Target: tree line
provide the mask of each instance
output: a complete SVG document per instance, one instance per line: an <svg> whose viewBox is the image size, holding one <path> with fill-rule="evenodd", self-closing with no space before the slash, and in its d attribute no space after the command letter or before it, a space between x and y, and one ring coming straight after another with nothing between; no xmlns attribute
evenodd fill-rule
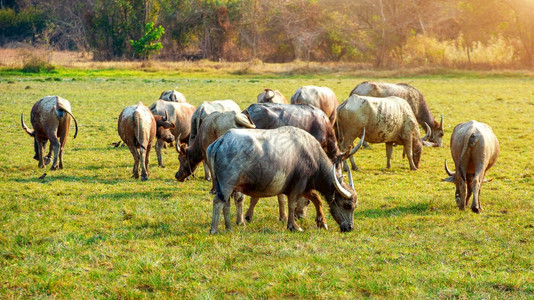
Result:
<svg viewBox="0 0 534 300"><path fill-rule="evenodd" d="M160 60L203 59L233 61L261 60L265 62L312 61L328 61L362 63L377 67L434 65L451 66L480 64L495 67L534 67L534 2L529 0L269 0L7 0L0 0L0 46L8 47L20 43L42 45L56 49L92 52L95 60L129 60L142 58L134 45L135 41L144 41L150 45L157 40L147 40L147 24L153 23L160 32L161 49L155 52Z"/></svg>

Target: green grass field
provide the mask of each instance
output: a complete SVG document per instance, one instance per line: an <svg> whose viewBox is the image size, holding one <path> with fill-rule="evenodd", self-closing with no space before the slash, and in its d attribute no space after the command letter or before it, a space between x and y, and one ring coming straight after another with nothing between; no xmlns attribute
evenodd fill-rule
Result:
<svg viewBox="0 0 534 300"><path fill-rule="evenodd" d="M330 74L311 76L275 76L187 74L90 72L70 71L51 75L28 76L11 72L0 77L0 146L0 298L54 297L63 298L287 298L332 298L389 297L502 299L534 297L534 77L456 74L399 78L371 78L378 81L405 82L414 85L423 92L434 115L445 114L444 148L425 148L419 170L411 172L400 147L395 148L391 170L386 169L385 146L377 143L369 150L360 150L355 156L361 170L353 173L359 204L355 213L355 230L343 234L327 211L328 232L315 227L313 206L299 223L306 232L289 232L277 217L278 208L275 198L259 200L252 223L228 231L220 224L221 234L209 235L212 206L209 182L205 181L200 168L195 179L181 183L173 179L178 167L177 154L170 148L164 156L165 169L158 168L154 150L151 154L150 181L142 182L130 178L133 159L127 148L114 148L110 143L118 141L117 118L122 109L139 101L149 106L164 89L180 90L195 107L205 100L232 99L245 109L265 87L279 89L288 99L299 86L312 84L331 87L342 102L357 83L370 78L341 77ZM486 177L494 180L483 185L481 199L483 211L479 215L457 209L454 199L454 185L440 180L447 176L443 168L445 157L450 163L449 138L455 124L474 119L489 124L499 138L501 150L499 160ZM39 169L33 157L33 141L21 128L19 119L22 112L28 125L32 105L44 95L59 95L69 100L80 126L77 140L72 140L72 127L64 158L65 169L53 172ZM45 171L49 175L43 180L38 179ZM231 216L235 220L234 203Z"/></svg>

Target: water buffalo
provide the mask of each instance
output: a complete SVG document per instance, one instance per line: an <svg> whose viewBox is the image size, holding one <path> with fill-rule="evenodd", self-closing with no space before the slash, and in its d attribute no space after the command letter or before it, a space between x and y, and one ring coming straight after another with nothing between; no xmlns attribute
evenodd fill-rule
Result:
<svg viewBox="0 0 534 300"><path fill-rule="evenodd" d="M162 92L159 98L159 99L172 102L187 103L187 101L184 95L181 93L175 90L169 90Z"/></svg>
<svg viewBox="0 0 534 300"><path fill-rule="evenodd" d="M333 91L329 87L307 86L299 87L291 97L290 104L309 104L318 108L322 110L327 116L332 124L334 124L336 120L336 110L338 106L337 98Z"/></svg>
<svg viewBox="0 0 534 300"><path fill-rule="evenodd" d="M365 138L368 143L386 143L387 164L387 168L391 168L390 162L394 144L399 144L404 146L403 155L407 155L411 170L416 170L419 166L423 143L421 139L417 123L414 115L410 107L406 101L398 97L377 98L353 95L340 105L337 112L338 116L337 127L338 131L339 145L341 151L348 148L353 143L354 139L360 135L365 131Z"/></svg>
<svg viewBox="0 0 534 300"><path fill-rule="evenodd" d="M52 149L54 152L54 158L50 170L63 169L63 154L70 127L71 117L74 121L76 130L73 138L77 138L78 128L77 122L71 111L71 106L69 101L58 96L45 96L36 102L33 106L31 112L31 122L33 129L32 131L25 125L23 115L21 113L21 124L26 133L34 138L34 149L35 153L34 158L39 161L38 166L43 169L46 164L50 163ZM45 157L44 152L47 141L50 141L49 153Z"/></svg>
<svg viewBox="0 0 534 300"><path fill-rule="evenodd" d="M409 104L419 124L426 130L426 123L432 132L427 131L428 141L432 144L427 144L425 145L441 147L443 146L442 141L444 135L443 122L443 114L439 123L435 120L430 111L423 95L419 90L412 86L404 83L395 84L379 82L372 82L366 81L357 85L351 92L349 96L354 95L378 97L384 97L395 96L406 100Z"/></svg>
<svg viewBox="0 0 534 300"><path fill-rule="evenodd" d="M301 129L290 126L287 126L271 130L251 129L231 129L207 148L208 164L213 175L216 193L213 199L213 208L212 221L210 233L217 233L221 209L223 209L225 224L227 229L231 227L230 214L230 195L235 192L240 192L253 197L269 197L281 194L288 195L288 218L287 229L292 230L302 230L295 222L295 209L297 205L297 199L303 196L311 200L315 206L317 212L316 223L319 228L327 228L320 198L315 190L320 192L329 204L330 210L335 220L339 224L341 231L351 231L353 227L354 210L357 204L357 196L354 190L351 176L349 175L350 186L339 182L339 175L336 171L336 167L321 148L320 144L312 135ZM244 224L242 198L236 198L237 224Z"/></svg>
<svg viewBox="0 0 534 300"><path fill-rule="evenodd" d="M189 137L191 130L191 120L196 107L188 103L184 103L170 102L162 100L157 100L149 107L154 115L164 116L168 115L168 121L176 125L171 131L172 135L169 135L167 140L159 139L156 141L155 148L159 166L163 168L164 166L162 159L161 149L165 146L165 142L170 143L176 140L177 137L180 137L180 141L176 141L177 143L181 143L189 141Z"/></svg>
<svg viewBox="0 0 534 300"><path fill-rule="evenodd" d="M449 177L443 180L455 183L456 187L455 200L459 209L464 210L468 203L470 197L473 195L471 210L477 213L481 212L480 195L481 185L487 172L497 160L499 153L499 143L490 126L473 120L457 125L454 129L451 138L450 146L453 159L455 164L456 172L452 173L448 168L445 159L445 169Z"/></svg>
<svg viewBox="0 0 534 300"><path fill-rule="evenodd" d="M264 92L260 93L257 97L257 103L280 103L287 104L288 102L286 98L277 90L267 89L265 89Z"/></svg>
<svg viewBox="0 0 534 300"><path fill-rule="evenodd" d="M134 158L133 174L133 178L139 178L139 164L141 164L141 180L145 181L148 180L148 175L149 155L154 137L161 139L169 139L172 134L170 131L174 128L174 124L168 121L166 116L163 117L158 115L154 116L148 107L139 102L138 104L126 107L119 116L118 121L118 133L122 140L128 147Z"/></svg>
<svg viewBox="0 0 534 300"><path fill-rule="evenodd" d="M306 104L300 104L294 105L273 103L251 104L244 112L247 112L258 129L273 129L285 126L293 126L304 130L311 134L317 140L332 162L336 163L340 161L341 157L354 154L360 147L361 143L349 152L353 154L340 153L335 135L331 123L323 111L316 107ZM259 199L256 197L251 197L250 205L245 215L245 220L250 221L253 217L254 209ZM297 217L302 217L305 212L305 208L308 203L305 199L301 199L298 204L297 211ZM282 195L278 197L279 204L285 203ZM280 219L285 218L281 211ZM361 142L364 141L362 136Z"/></svg>
<svg viewBox="0 0 534 300"><path fill-rule="evenodd" d="M242 112L238 105L234 101L230 100L216 100L214 101L206 101L199 105L195 111L191 119L191 131L189 139L189 145L191 145L195 138L198 132L202 122L210 113L217 112L234 111L237 113ZM204 164L205 179L210 181L210 175L209 170L205 163Z"/></svg>

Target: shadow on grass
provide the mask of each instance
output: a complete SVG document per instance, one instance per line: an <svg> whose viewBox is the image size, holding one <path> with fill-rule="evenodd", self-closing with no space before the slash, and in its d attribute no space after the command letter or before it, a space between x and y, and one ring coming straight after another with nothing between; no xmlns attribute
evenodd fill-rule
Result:
<svg viewBox="0 0 534 300"><path fill-rule="evenodd" d="M136 191L128 192L121 192L105 194L101 194L89 196L88 199L102 199L111 200L134 199L144 199L167 200L171 198L176 195L175 194L165 191L152 190L148 192L140 192Z"/></svg>
<svg viewBox="0 0 534 300"><path fill-rule="evenodd" d="M49 183L57 181L70 182L91 182L105 184L116 184L124 180L121 179L104 179L94 176L83 176L61 175L57 175L46 173L50 175L48 175L42 179L38 177L24 178L15 178L10 180L12 181L22 183L28 183L32 182L39 183Z"/></svg>
<svg viewBox="0 0 534 300"><path fill-rule="evenodd" d="M429 211L430 211L430 207L428 203L417 203L409 206L389 208L379 209L371 209L359 211L355 212L354 218L385 218L394 216L409 215L428 215Z"/></svg>

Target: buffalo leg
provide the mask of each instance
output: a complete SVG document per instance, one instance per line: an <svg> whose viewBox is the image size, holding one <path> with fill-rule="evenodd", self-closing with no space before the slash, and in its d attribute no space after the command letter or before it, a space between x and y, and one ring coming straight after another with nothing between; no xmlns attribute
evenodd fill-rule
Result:
<svg viewBox="0 0 534 300"><path fill-rule="evenodd" d="M386 150L387 164L387 168L390 169L391 167L391 158L393 151L393 143L386 143Z"/></svg>
<svg viewBox="0 0 534 300"><path fill-rule="evenodd" d="M144 181L148 180L148 174L146 160L148 156L147 154L148 150L148 146L146 149L144 147L140 147L139 150L140 155L139 159L141 167L141 180Z"/></svg>
<svg viewBox="0 0 534 300"><path fill-rule="evenodd" d="M324 214L322 207L321 201L317 193L311 191L303 196L312 201L316 209L317 216L316 217L316 223L319 229L320 228L327 229L328 231L328 226L327 226Z"/></svg>
<svg viewBox="0 0 534 300"><path fill-rule="evenodd" d="M53 148L51 144L49 146L49 150L46 156L44 156L44 165L48 165L53 160L51 160ZM46 140L43 146L43 149L46 148ZM38 158L37 159L38 161Z"/></svg>
<svg viewBox="0 0 534 300"><path fill-rule="evenodd" d="M298 197L295 193L291 193L288 197L288 219L287 228L291 231L304 231L296 224L295 219L295 209L297 205Z"/></svg>
<svg viewBox="0 0 534 300"><path fill-rule="evenodd" d="M228 200L224 202L223 211L224 220L226 229L229 230L231 229L231 223L230 214L231 202L229 198Z"/></svg>
<svg viewBox="0 0 534 300"><path fill-rule="evenodd" d="M245 223L245 221L243 215L243 208L244 196L242 193L238 192L234 192L233 194L236 207L236 224L239 225L244 225Z"/></svg>
<svg viewBox="0 0 534 300"><path fill-rule="evenodd" d="M136 178L135 179L139 178L139 163L140 161L139 154L136 147L129 144L128 145L129 149L134 159L133 172L132 178Z"/></svg>
<svg viewBox="0 0 534 300"><path fill-rule="evenodd" d="M56 136L48 134L51 136L50 140L50 145L53 149L54 153L54 156L51 168L49 169L52 170L57 170L58 168L58 163L57 165L59 153L60 143Z"/></svg>
<svg viewBox="0 0 534 300"><path fill-rule="evenodd" d="M475 171L475 175L472 181L472 190L473 198L472 202L471 209L473 212L478 213L482 210L480 202L480 195L481 185L483 181L484 174L484 170L481 168L477 166L476 170ZM478 164L481 165L483 164Z"/></svg>
<svg viewBox="0 0 534 300"><path fill-rule="evenodd" d="M214 234L218 232L218 224L220 219L221 211L223 207L225 204L216 194L213 199L212 224L211 222L211 225L210 234Z"/></svg>
<svg viewBox="0 0 534 300"><path fill-rule="evenodd" d="M164 141L159 139L156 141L155 148L155 149L157 157L158 162L158 166L162 168L165 168L162 161L162 149L164 145Z"/></svg>
<svg viewBox="0 0 534 300"><path fill-rule="evenodd" d="M356 164L353 156L350 157L351 168L352 170L356 171L360 170L359 169Z"/></svg>
<svg viewBox="0 0 534 300"><path fill-rule="evenodd" d="M71 122L66 122L65 126L61 126L58 131L59 139L60 143L59 154L59 169L63 169L63 157L64 149L68 136L68 130L70 123Z"/></svg>
<svg viewBox="0 0 534 300"><path fill-rule="evenodd" d="M300 197L297 202L297 205L295 211L295 217L298 219L302 218L306 216L307 205L309 204L309 200L308 199L304 197Z"/></svg>
<svg viewBox="0 0 534 300"><path fill-rule="evenodd" d="M278 196L277 194L279 209L279 220L283 222L285 222L287 218L285 211L286 200L285 199L285 195L281 194L279 194Z"/></svg>
<svg viewBox="0 0 534 300"><path fill-rule="evenodd" d="M38 167L40 168L44 168L45 166L43 156L44 151L46 142L47 141L41 142L38 141L37 144L37 149L38 163Z"/></svg>
<svg viewBox="0 0 534 300"><path fill-rule="evenodd" d="M413 171L417 170L417 168L413 160L413 156L412 141L411 139L408 139L408 141L406 141L403 147L405 148L403 150L407 157L409 162L410 168Z"/></svg>
<svg viewBox="0 0 534 300"><path fill-rule="evenodd" d="M206 162L204 161L203 163L205 175L205 179L209 181L211 180L209 168Z"/></svg>
<svg viewBox="0 0 534 300"><path fill-rule="evenodd" d="M253 217L254 209L256 205L259 200L259 198L257 197L251 197L249 207L245 215L245 219L248 223L249 222L251 221Z"/></svg>

